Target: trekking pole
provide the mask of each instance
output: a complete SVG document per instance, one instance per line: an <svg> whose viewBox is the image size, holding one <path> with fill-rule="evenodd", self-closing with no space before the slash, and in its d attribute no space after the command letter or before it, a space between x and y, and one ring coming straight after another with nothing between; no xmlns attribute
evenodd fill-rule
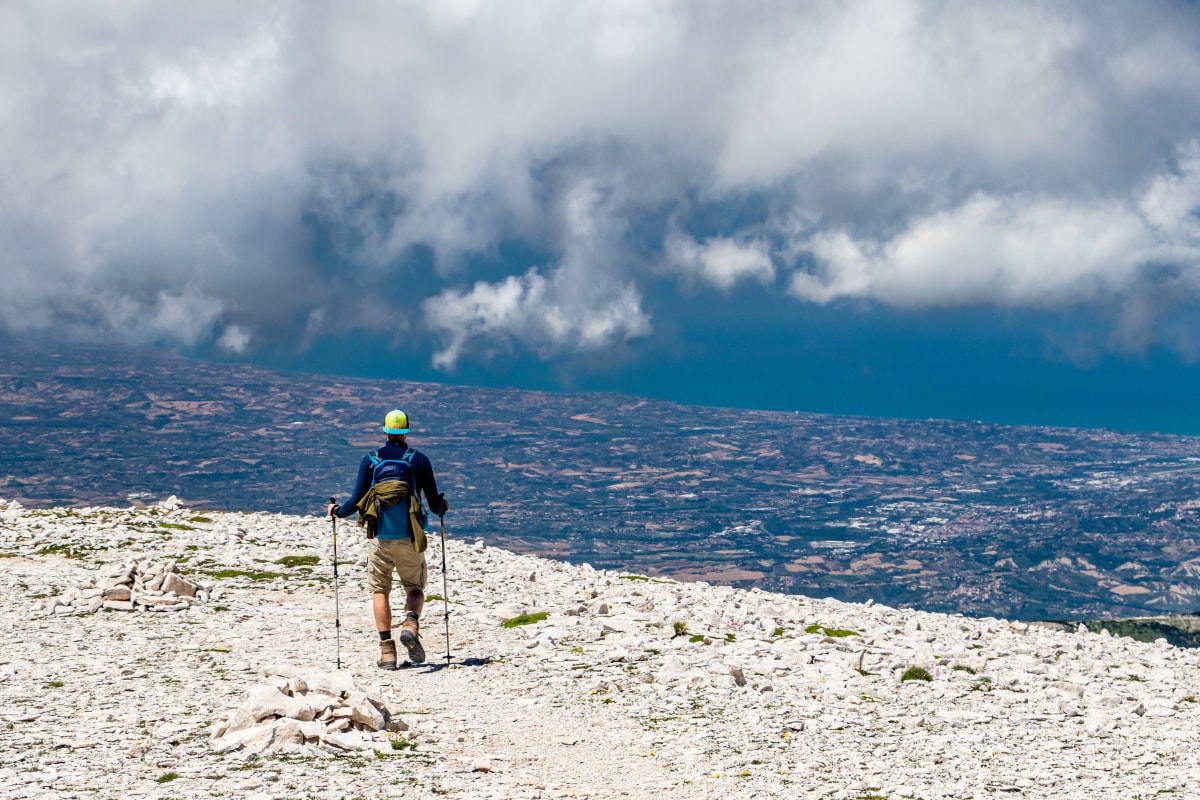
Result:
<svg viewBox="0 0 1200 800"><path fill-rule="evenodd" d="M336 649L336 669L341 670L340 655L340 617L339 602L338 579L338 566L337 545L336 526L337 516L331 513L333 544L333 572L335 587L335 627ZM336 498L330 497L330 503L336 505L337 503Z"/></svg>
<svg viewBox="0 0 1200 800"><path fill-rule="evenodd" d="M449 632L449 602L447 578L446 553L446 541L444 523L444 515L439 514L440 531L441 535L443 590L444 614L446 649L446 657L447 667L451 662Z"/></svg>

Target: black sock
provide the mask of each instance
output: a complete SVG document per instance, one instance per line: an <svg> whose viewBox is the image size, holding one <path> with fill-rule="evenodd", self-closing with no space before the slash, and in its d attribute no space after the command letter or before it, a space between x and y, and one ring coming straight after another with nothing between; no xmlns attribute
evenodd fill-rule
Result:
<svg viewBox="0 0 1200 800"><path fill-rule="evenodd" d="M379 632L379 636L381 641L386 641L391 639L391 630L387 631L383 631Z"/></svg>

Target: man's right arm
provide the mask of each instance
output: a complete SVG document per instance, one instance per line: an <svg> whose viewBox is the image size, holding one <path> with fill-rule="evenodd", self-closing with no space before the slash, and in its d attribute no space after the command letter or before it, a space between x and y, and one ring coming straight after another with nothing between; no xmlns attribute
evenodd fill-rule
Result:
<svg viewBox="0 0 1200 800"><path fill-rule="evenodd" d="M371 460L369 456L364 456L359 468L354 488L350 499L333 510L334 515L340 518L346 517L356 512L358 502L366 493L370 487Z"/></svg>

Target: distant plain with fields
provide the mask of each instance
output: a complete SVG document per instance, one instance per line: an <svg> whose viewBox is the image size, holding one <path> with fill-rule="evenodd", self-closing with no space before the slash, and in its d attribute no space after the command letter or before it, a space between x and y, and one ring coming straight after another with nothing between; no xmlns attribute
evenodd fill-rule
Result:
<svg viewBox="0 0 1200 800"><path fill-rule="evenodd" d="M81 346L55 347L8 341L0 347L0 498L28 505L123 506L176 495L197 509L320 513L329 494L346 495L361 453L380 444L382 412L404 407L413 419L412 444L431 455L442 490L454 501L447 532L522 552L649 574L939 611L1027 619L1085 619L1193 612L1200 608L1200 442L1190 437L933 420L892 420L700 407L608 394L558 394L280 373L249 366L200 362L149 351L110 351Z"/></svg>

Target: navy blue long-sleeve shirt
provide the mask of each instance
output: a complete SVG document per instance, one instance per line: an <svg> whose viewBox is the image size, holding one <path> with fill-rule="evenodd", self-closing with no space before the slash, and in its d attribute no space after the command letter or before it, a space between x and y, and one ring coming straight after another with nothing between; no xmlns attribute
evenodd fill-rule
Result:
<svg viewBox="0 0 1200 800"><path fill-rule="evenodd" d="M444 505L439 495L431 463L423 453L414 449L411 465L416 491L425 496L426 503L431 512L436 515L445 514ZM373 464L370 454L364 455L358 471L354 488L350 499L336 508L334 512L337 517L344 518L357 512L357 504L371 487ZM378 457L382 460L401 460L409 448L387 444L377 450Z"/></svg>

